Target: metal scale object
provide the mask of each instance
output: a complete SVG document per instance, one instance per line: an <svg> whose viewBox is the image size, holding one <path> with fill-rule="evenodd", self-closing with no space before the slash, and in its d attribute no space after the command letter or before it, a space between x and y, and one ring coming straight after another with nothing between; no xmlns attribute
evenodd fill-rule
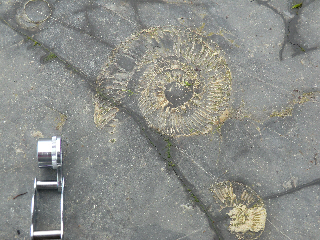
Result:
<svg viewBox="0 0 320 240"><path fill-rule="evenodd" d="M32 221L31 225L30 232L31 239L63 239L63 199L64 183L64 179L62 176L62 158L61 141L61 137L53 136L52 139L38 139L37 150L38 168L51 168L57 170L57 180L50 180L40 181L35 178L34 183L34 191L31 203L31 217ZM60 208L61 222L61 230L53 230L35 231L35 211L37 203L37 197L38 191L42 190L54 190L61 194Z"/></svg>

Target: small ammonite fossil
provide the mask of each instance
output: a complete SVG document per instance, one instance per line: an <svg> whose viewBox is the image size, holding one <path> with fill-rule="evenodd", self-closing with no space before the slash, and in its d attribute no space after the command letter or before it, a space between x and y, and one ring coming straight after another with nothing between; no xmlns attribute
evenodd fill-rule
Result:
<svg viewBox="0 0 320 240"><path fill-rule="evenodd" d="M215 194L213 196L221 207L220 211L223 209L230 209L227 215L231 218L229 228L230 232L236 235L238 239L255 239L259 238L263 231L264 231L267 213L262 199L249 187L237 182L226 181L213 185L209 190Z"/></svg>
<svg viewBox="0 0 320 240"><path fill-rule="evenodd" d="M211 130L213 126L225 120L229 102L231 87L231 74L221 50L216 43L209 41L197 31L190 29L180 29L173 27L155 27L138 33L115 49L109 61L98 78L98 83L103 92L116 101L125 102L124 98L129 96L136 99L137 109L149 125L164 134L174 136L182 136L205 133Z"/></svg>
<svg viewBox="0 0 320 240"><path fill-rule="evenodd" d="M44 22L48 20L51 17L52 13L52 8L50 4L45 0L28 0L23 6L23 7L17 10L16 21L22 28L32 31L38 30Z"/></svg>

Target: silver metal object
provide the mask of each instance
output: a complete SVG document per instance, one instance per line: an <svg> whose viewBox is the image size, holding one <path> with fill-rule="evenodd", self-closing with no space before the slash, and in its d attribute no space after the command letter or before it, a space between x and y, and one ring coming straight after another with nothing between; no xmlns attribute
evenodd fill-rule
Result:
<svg viewBox="0 0 320 240"><path fill-rule="evenodd" d="M31 217L32 221L31 225L30 232L31 239L63 239L63 199L64 183L64 179L62 176L62 162L61 137L52 136L52 139L39 139L38 142L37 148L38 168L51 168L57 170L57 181L50 180L42 181L38 181L35 177L34 184L34 192L31 203ZM50 190L56 190L61 193L60 207L61 229L59 230L35 231L35 210L37 203L37 196L38 191L43 189Z"/></svg>

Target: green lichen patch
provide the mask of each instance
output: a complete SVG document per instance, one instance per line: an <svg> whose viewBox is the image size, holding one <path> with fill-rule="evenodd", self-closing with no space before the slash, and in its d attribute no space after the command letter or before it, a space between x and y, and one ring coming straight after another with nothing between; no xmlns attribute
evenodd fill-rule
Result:
<svg viewBox="0 0 320 240"><path fill-rule="evenodd" d="M29 40L33 42L33 46L39 45L40 47L41 45L41 44L31 37L29 36L25 37L28 39L26 40Z"/></svg>
<svg viewBox="0 0 320 240"><path fill-rule="evenodd" d="M293 5L291 9L298 9L302 7L303 3L300 3Z"/></svg>
<svg viewBox="0 0 320 240"><path fill-rule="evenodd" d="M46 57L45 57L44 61L46 62L50 61L55 58L57 58L57 54L56 56L53 52L49 52L48 56Z"/></svg>
<svg viewBox="0 0 320 240"><path fill-rule="evenodd" d="M171 161L169 161L168 164L169 167L175 167L176 165Z"/></svg>
<svg viewBox="0 0 320 240"><path fill-rule="evenodd" d="M166 148L167 158L171 158L171 152L170 152L172 144L169 139L165 139L165 140L167 143Z"/></svg>

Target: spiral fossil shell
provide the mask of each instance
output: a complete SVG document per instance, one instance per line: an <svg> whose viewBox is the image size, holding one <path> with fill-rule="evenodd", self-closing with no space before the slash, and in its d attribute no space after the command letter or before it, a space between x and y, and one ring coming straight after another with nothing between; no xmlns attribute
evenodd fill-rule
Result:
<svg viewBox="0 0 320 240"><path fill-rule="evenodd" d="M22 8L21 8L17 10L16 21L22 28L32 31L35 31L42 27L42 24L50 18L52 14L52 8L50 4L45 0L30 0L26 2L25 2Z"/></svg>
<svg viewBox="0 0 320 240"><path fill-rule="evenodd" d="M231 219L229 227L230 232L236 235L238 239L255 239L259 238L263 231L264 231L267 213L262 199L250 188L240 183L236 182L225 181L225 182L218 183L212 186L210 189L214 194L214 197L221 206L221 210L226 208L230 208L230 210L227 214Z"/></svg>
<svg viewBox="0 0 320 240"><path fill-rule="evenodd" d="M145 118L148 125L167 135L177 136L206 133L225 118L227 112L231 87L231 74L221 50L217 44L206 40L206 38L197 32L190 29L180 29L173 27L158 27L141 31L115 49L112 56L98 78L98 83L104 93L116 102L125 103L125 98L136 98L136 104L141 115Z"/></svg>

